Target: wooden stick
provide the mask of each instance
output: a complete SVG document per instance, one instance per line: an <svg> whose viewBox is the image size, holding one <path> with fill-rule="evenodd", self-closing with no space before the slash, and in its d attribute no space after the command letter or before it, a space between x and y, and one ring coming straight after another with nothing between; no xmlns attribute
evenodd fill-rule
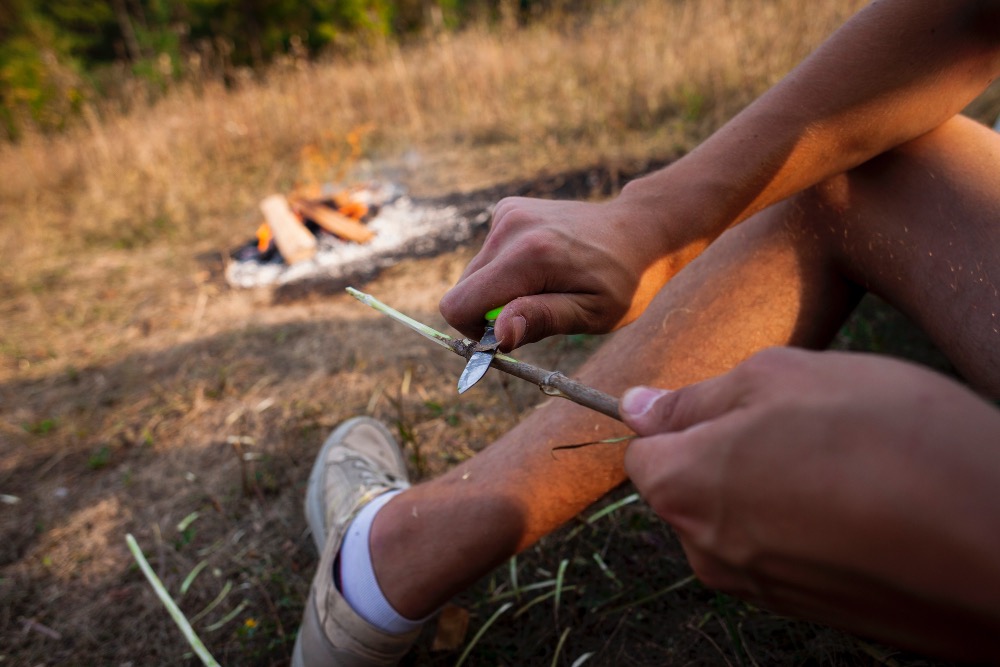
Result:
<svg viewBox="0 0 1000 667"><path fill-rule="evenodd" d="M561 397L617 420L621 421L617 399L598 390L571 379L557 371L549 371L515 359L502 353L497 353L490 365L501 371L535 384L547 395ZM450 349L457 354L467 359L476 351L477 342L466 339L459 340L440 332L401 313L372 297L349 286L346 291L364 304L369 306L425 336L437 344Z"/></svg>

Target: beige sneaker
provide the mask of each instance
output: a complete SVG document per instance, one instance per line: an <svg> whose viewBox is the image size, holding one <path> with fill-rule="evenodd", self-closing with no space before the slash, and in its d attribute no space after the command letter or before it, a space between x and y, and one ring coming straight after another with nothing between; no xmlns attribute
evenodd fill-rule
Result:
<svg viewBox="0 0 1000 667"><path fill-rule="evenodd" d="M397 444L383 425L372 419L360 417L344 422L329 436L319 453L310 475L305 502L306 518L321 556L304 613L292 659L292 667L375 667L396 665L408 651L419 633L419 629L403 635L393 635L382 632L355 613L334 584L333 567L347 528L360 509L378 495L394 489L403 489L409 486L404 460Z"/></svg>

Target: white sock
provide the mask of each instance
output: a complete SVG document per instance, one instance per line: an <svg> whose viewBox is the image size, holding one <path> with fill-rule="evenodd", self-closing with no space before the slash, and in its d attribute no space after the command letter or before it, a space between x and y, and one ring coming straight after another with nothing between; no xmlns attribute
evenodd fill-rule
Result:
<svg viewBox="0 0 1000 667"><path fill-rule="evenodd" d="M341 594L357 614L376 627L389 634L402 634L421 627L427 619L413 620L401 616L386 599L378 583L372 565L369 544L370 529L375 516L388 501L402 491L397 490L384 493L368 503L356 516L349 527L340 548L339 561L340 574L339 578Z"/></svg>

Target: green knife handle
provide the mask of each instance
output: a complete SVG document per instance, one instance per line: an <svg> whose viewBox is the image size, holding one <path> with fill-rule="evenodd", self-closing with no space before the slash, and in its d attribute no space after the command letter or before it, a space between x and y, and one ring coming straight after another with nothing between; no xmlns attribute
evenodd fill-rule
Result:
<svg viewBox="0 0 1000 667"><path fill-rule="evenodd" d="M484 317L487 322L491 324L494 323L503 309L502 305L501 307L495 308L486 313Z"/></svg>

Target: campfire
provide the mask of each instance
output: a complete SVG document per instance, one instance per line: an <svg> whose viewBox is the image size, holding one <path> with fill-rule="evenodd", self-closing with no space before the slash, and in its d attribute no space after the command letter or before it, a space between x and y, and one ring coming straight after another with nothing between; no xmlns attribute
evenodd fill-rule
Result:
<svg viewBox="0 0 1000 667"><path fill-rule="evenodd" d="M272 194L259 203L263 219L253 239L231 252L225 278L230 285L243 288L327 283L329 287L337 287L362 277L368 277L405 257L429 255L457 245L471 238L477 228L485 226L491 213L485 209L470 211L438 202L412 200L398 184L384 182L372 182L353 186L317 185L297 188L289 194Z"/></svg>

